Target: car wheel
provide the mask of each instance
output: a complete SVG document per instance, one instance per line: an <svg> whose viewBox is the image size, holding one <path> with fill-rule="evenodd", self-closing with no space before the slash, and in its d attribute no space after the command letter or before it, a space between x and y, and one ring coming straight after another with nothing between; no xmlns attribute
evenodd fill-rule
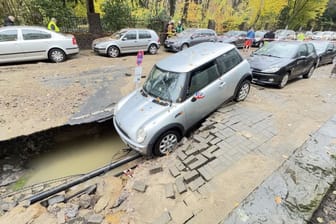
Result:
<svg viewBox="0 0 336 224"><path fill-rule="evenodd" d="M263 47L264 43L265 42L260 42L258 47L260 48Z"/></svg>
<svg viewBox="0 0 336 224"><path fill-rule="evenodd" d="M320 64L321 58L319 56L316 63L316 67L315 65L316 68L320 66Z"/></svg>
<svg viewBox="0 0 336 224"><path fill-rule="evenodd" d="M174 130L169 130L171 131L166 132L159 137L154 146L153 153L157 156L162 156L167 154L173 151L177 145L181 138L181 136L178 131Z"/></svg>
<svg viewBox="0 0 336 224"><path fill-rule="evenodd" d="M313 66L309 69L308 73L303 75L303 79L304 78L308 79L309 78L313 75L315 67Z"/></svg>
<svg viewBox="0 0 336 224"><path fill-rule="evenodd" d="M66 55L64 51L60 49L56 48L50 50L48 56L49 56L49 60L55 63L57 63L65 61L66 57Z"/></svg>
<svg viewBox="0 0 336 224"><path fill-rule="evenodd" d="M152 55L156 54L158 50L157 46L155 44L151 44L149 47L148 52Z"/></svg>
<svg viewBox="0 0 336 224"><path fill-rule="evenodd" d="M284 88L286 85L289 79L289 73L286 73L282 78L282 79L279 85L279 88Z"/></svg>
<svg viewBox="0 0 336 224"><path fill-rule="evenodd" d="M118 57L120 53L119 49L115 46L110 46L107 51L107 55L110 57L114 58Z"/></svg>
<svg viewBox="0 0 336 224"><path fill-rule="evenodd" d="M183 50L189 48L188 43L187 45L186 43L182 45L181 50Z"/></svg>
<svg viewBox="0 0 336 224"><path fill-rule="evenodd" d="M237 92L235 99L236 102L242 101L246 99L249 93L250 89L250 81L246 79L241 83L241 84L238 91Z"/></svg>

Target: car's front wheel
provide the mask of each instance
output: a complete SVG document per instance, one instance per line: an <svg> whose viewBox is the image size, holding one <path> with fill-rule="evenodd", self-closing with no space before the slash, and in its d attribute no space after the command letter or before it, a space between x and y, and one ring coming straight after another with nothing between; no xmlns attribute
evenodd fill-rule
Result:
<svg viewBox="0 0 336 224"><path fill-rule="evenodd" d="M148 52L152 55L156 54L158 50L158 48L155 44L151 44L149 47Z"/></svg>
<svg viewBox="0 0 336 224"><path fill-rule="evenodd" d="M181 50L185 50L185 49L189 48L189 45L185 43L184 43L181 48Z"/></svg>
<svg viewBox="0 0 336 224"><path fill-rule="evenodd" d="M309 78L313 75L315 67L313 66L309 69L308 73L304 74L303 77L304 78L308 79Z"/></svg>
<svg viewBox="0 0 336 224"><path fill-rule="evenodd" d="M246 79L241 83L241 84L237 92L235 99L236 102L242 101L246 99L249 93L250 89L250 81Z"/></svg>
<svg viewBox="0 0 336 224"><path fill-rule="evenodd" d="M107 51L107 55L110 57L114 58L118 57L120 53L119 49L115 46L110 46Z"/></svg>
<svg viewBox="0 0 336 224"><path fill-rule="evenodd" d="M153 154L157 156L161 156L166 155L174 150L181 138L181 136L179 132L175 130L169 130L161 135L155 143L154 145Z"/></svg>
<svg viewBox="0 0 336 224"><path fill-rule="evenodd" d="M66 57L66 55L64 51L60 49L56 48L50 50L48 56L50 61L51 61L55 63L57 63L65 61Z"/></svg>
<svg viewBox="0 0 336 224"><path fill-rule="evenodd" d="M279 85L279 88L284 88L286 85L289 79L289 73L286 73L282 78L282 79Z"/></svg>

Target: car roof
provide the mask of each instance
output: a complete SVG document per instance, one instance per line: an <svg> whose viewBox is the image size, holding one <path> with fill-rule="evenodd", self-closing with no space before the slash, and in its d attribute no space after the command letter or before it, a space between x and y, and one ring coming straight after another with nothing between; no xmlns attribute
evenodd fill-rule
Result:
<svg viewBox="0 0 336 224"><path fill-rule="evenodd" d="M40 29L47 30L47 28L40 26L6 26L4 27L0 27L0 30L13 29L13 28L20 29L25 28Z"/></svg>
<svg viewBox="0 0 336 224"><path fill-rule="evenodd" d="M121 32L134 30L143 31L153 31L155 30L144 28L124 28L116 32Z"/></svg>
<svg viewBox="0 0 336 224"><path fill-rule="evenodd" d="M163 59L156 64L157 67L164 70L173 72L184 73L188 72L204 64L225 53L235 48L235 46L231 44L215 42L204 42L179 52L164 59Z"/></svg>

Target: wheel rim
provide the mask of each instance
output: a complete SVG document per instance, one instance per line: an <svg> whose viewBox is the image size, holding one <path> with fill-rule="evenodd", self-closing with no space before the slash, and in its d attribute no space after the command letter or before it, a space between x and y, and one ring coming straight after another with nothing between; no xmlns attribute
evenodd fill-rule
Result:
<svg viewBox="0 0 336 224"><path fill-rule="evenodd" d="M185 44L182 45L182 50L187 49L189 47Z"/></svg>
<svg viewBox="0 0 336 224"><path fill-rule="evenodd" d="M283 87L287 84L288 80L288 75L286 74L282 79L280 86L281 87Z"/></svg>
<svg viewBox="0 0 336 224"><path fill-rule="evenodd" d="M177 144L178 140L177 136L174 134L169 134L165 136L164 136L161 141L159 145L159 150L161 154L166 154L172 151Z"/></svg>
<svg viewBox="0 0 336 224"><path fill-rule="evenodd" d="M60 62L64 60L64 56L63 52L57 50L53 50L55 51L52 51L51 56L53 60L53 61L58 62Z"/></svg>
<svg viewBox="0 0 336 224"><path fill-rule="evenodd" d="M156 54L157 49L155 45L151 45L149 50L151 54Z"/></svg>
<svg viewBox="0 0 336 224"><path fill-rule="evenodd" d="M239 92L238 99L239 100L243 100L247 97L249 92L250 86L248 83L244 83L244 84L241 88Z"/></svg>
<svg viewBox="0 0 336 224"><path fill-rule="evenodd" d="M110 47L112 48L109 48L109 52L108 52L111 57L117 57L119 53L118 49L114 47Z"/></svg>

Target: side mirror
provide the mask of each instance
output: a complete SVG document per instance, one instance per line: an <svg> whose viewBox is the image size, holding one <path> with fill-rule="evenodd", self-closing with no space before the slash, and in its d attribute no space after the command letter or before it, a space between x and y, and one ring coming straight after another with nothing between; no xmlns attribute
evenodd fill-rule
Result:
<svg viewBox="0 0 336 224"><path fill-rule="evenodd" d="M120 40L125 41L127 40L127 37L124 37Z"/></svg>
<svg viewBox="0 0 336 224"><path fill-rule="evenodd" d="M195 37L193 34L190 38L190 39L194 39Z"/></svg>
<svg viewBox="0 0 336 224"><path fill-rule="evenodd" d="M194 95L191 99L191 102L195 102L197 99Z"/></svg>

